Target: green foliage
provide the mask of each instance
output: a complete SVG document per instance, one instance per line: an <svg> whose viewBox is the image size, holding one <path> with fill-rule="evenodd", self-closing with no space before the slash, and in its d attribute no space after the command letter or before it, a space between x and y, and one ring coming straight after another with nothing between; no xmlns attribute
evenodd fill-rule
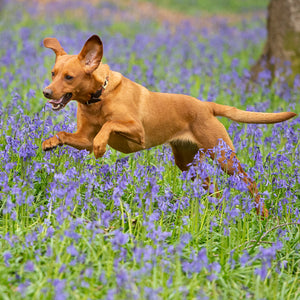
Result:
<svg viewBox="0 0 300 300"><path fill-rule="evenodd" d="M268 0L245 0L241 1L237 0L188 0L184 1L178 0L152 0L148 1L162 7L188 14L194 14L200 11L208 12L213 13L243 13L252 12L258 10L265 10L269 2Z"/></svg>

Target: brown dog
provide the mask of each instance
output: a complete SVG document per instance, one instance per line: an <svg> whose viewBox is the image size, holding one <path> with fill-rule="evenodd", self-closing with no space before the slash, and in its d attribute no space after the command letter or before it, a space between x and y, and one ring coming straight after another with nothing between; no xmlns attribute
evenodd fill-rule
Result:
<svg viewBox="0 0 300 300"><path fill-rule="evenodd" d="M63 144L69 145L78 149L86 149L94 154L97 159L105 154L107 144L113 148L124 153L131 153L166 143L171 145L176 165L183 171L188 169L199 149L203 149L205 152L215 147L221 138L233 151L228 158L225 150L216 158L223 170L229 174L238 173L247 185L250 192L255 198L257 211L267 218L268 210L260 203L260 198L255 184L243 170L234 152L234 147L224 127L215 116L224 116L234 121L246 123L274 123L286 120L296 116L294 112L266 113L248 112L232 107L209 102L202 102L190 96L175 94L151 92L144 87L124 77L118 72L111 71L108 65L101 64L103 52L103 46L99 37L95 35L87 40L79 55L67 55L56 38L44 38L44 46L52 49L56 55L56 60L52 73L52 83L42 91L52 105L53 110L61 110L71 99L76 99L78 103L77 120L77 129L75 133L60 132L43 142L42 146L43 150L49 150ZM211 158L216 156L213 152L209 151ZM206 188L210 184L206 182Z"/></svg>

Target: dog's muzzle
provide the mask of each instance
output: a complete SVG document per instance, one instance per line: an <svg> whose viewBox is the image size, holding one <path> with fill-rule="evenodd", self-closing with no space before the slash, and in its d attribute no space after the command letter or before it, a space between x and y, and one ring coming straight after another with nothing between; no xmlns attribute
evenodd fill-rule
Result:
<svg viewBox="0 0 300 300"><path fill-rule="evenodd" d="M43 92L44 96L49 99L51 99L47 102L50 103L52 105L52 109L56 111L57 111L65 107L68 102L69 102L72 97L72 93L67 93L63 95L60 99L56 100L57 99L52 99L52 91L49 89L45 89Z"/></svg>

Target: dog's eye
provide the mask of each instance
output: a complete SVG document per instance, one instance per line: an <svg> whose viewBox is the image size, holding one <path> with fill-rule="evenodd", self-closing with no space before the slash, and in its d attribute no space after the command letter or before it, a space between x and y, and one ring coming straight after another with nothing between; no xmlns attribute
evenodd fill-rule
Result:
<svg viewBox="0 0 300 300"><path fill-rule="evenodd" d="M75 77L69 75L65 75L65 79L67 80L71 80Z"/></svg>
<svg viewBox="0 0 300 300"><path fill-rule="evenodd" d="M54 77L55 73L53 72L51 72L52 77Z"/></svg>

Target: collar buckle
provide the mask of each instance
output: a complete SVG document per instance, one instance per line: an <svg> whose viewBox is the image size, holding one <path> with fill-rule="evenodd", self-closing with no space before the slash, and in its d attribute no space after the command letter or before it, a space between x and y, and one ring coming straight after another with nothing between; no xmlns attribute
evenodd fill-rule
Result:
<svg viewBox="0 0 300 300"><path fill-rule="evenodd" d="M103 89L107 89L106 88L108 84L108 77L106 77L105 81L102 87Z"/></svg>

